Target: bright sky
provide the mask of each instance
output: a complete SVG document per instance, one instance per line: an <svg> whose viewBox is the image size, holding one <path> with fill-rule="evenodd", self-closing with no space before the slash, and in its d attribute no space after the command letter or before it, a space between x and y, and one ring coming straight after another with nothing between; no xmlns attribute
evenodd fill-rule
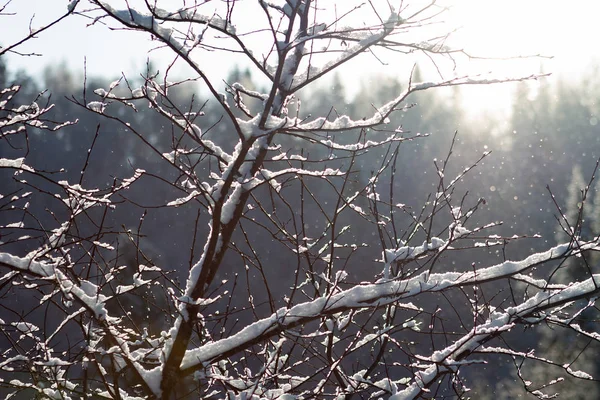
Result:
<svg viewBox="0 0 600 400"><path fill-rule="evenodd" d="M554 57L551 61L539 58L492 61L459 60L458 73L484 73L491 71L500 76L528 75L540 71L540 65L544 62L544 71L565 78L577 77L600 56L600 47L594 44L594 39L600 36L600 26L596 20L600 12L600 2L585 0L474 0L439 0L439 3L453 6L445 18L452 26L464 26L454 36L453 43L458 43L473 54L494 57L541 54ZM111 30L100 24L87 26L91 21L79 16L68 19L20 49L24 52L32 51L41 52L43 56L35 58L10 55L8 61L11 70L22 68L37 76L46 65L64 61L74 71L83 72L84 58L87 58L87 70L89 75L103 75L111 79L119 77L122 71L133 76L143 71L148 50L156 45L144 34ZM12 0L5 12L15 12L17 16L0 16L0 38L5 43L10 43L25 34L30 20L34 28L65 11L68 0ZM470 90L464 93L464 100L473 111L504 108L510 97L510 88L497 86ZM235 61L232 57L206 63L203 67L209 75L222 80ZM374 68L378 72L395 76L409 69L414 61L397 60L388 55L385 59L388 65ZM352 66L353 82L358 78L365 79L378 63L371 58ZM159 65L169 61L168 52L151 52L152 59ZM241 4L255 6L255 0L242 0ZM249 15L248 21L255 22L258 16ZM430 64L424 71L434 71ZM383 0L371 0L383 4ZM338 4L347 4L339 0ZM435 79L434 75L427 78Z"/></svg>
<svg viewBox="0 0 600 400"><path fill-rule="evenodd" d="M462 43L475 54L494 57L540 54L546 56L552 56L552 59L531 58L506 61L472 62L466 63L473 67L472 72L492 71L501 75L526 75L542 71L553 74L550 79L564 79L570 82L577 82L590 66L598 63L600 56L600 48L593 43L600 34L600 26L597 19L600 14L600 1L572 0L568 1L552 0L459 0L450 2L457 5L451 16L465 27L455 37L457 43ZM487 108L510 99L511 91L500 86L482 87L470 91L471 99L467 99L469 106L476 110L478 104Z"/></svg>

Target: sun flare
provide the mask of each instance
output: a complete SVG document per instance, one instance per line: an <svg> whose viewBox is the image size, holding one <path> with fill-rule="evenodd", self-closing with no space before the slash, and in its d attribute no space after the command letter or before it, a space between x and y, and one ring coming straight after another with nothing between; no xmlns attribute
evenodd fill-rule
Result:
<svg viewBox="0 0 600 400"><path fill-rule="evenodd" d="M588 65L590 57L599 52L585 41L597 36L597 25L594 20L600 10L599 3L580 0L575 0L567 3L558 1L529 0L525 1L511 0L501 2L484 0L447 1L450 8L448 20L459 27L453 41L460 44L465 51L474 58L466 59L460 68L467 74L474 75L491 73L499 77L521 77L539 73L549 73L567 80L575 75L579 76ZM484 90L465 88L463 99L465 107L469 115L477 115L484 110L496 110L505 111L510 108L510 101L513 95L514 85L497 85Z"/></svg>

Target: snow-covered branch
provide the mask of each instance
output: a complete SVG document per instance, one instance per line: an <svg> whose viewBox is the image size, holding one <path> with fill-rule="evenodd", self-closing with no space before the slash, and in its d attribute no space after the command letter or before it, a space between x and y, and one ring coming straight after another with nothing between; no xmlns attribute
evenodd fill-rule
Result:
<svg viewBox="0 0 600 400"><path fill-rule="evenodd" d="M551 261L565 258L570 250L569 244L562 244L541 253L534 254L520 261L508 261L489 267L463 273L451 272L432 274L424 273L408 280L395 280L366 285L359 285L331 296L325 296L310 302L300 304L288 309L282 308L268 318L258 321L225 339L188 351L182 362L181 369L189 369L204 363L220 359L276 334L312 320L350 310L382 306L410 299L429 292L441 292L457 287L480 285L486 282L505 279ZM506 321L522 318L530 314L561 305L567 302L589 297L599 292L600 275L569 287L540 292L520 306L511 308L497 318L493 318L488 324L490 328L507 325ZM396 257L392 262L401 257L405 260L418 258L427 250L443 250L445 241L436 238L432 243L412 248L404 247L388 254ZM582 244L579 251L600 249L596 242ZM478 338L485 337L488 332L484 325L475 329L482 334ZM464 351L465 347L457 341L457 346ZM469 345L480 342L472 340Z"/></svg>

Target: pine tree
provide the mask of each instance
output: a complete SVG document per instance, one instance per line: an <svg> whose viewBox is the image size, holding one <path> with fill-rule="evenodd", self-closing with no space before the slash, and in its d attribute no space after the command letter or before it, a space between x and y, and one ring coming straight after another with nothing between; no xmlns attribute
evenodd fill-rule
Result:
<svg viewBox="0 0 600 400"><path fill-rule="evenodd" d="M597 179L594 186L593 196L593 211L591 217L591 227L592 233L594 237L600 236L600 179Z"/></svg>
<svg viewBox="0 0 600 400"><path fill-rule="evenodd" d="M582 193L586 185L580 164L575 164L572 169L570 182L567 191L567 197L565 209L563 211L564 218L561 218L560 224L556 231L555 238L557 243L566 241L571 235L571 231L577 231L581 224L580 215L582 204Z"/></svg>

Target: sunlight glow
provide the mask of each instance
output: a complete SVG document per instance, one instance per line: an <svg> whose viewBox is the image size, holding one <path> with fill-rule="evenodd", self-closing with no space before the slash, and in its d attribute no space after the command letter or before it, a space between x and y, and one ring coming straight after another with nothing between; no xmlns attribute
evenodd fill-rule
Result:
<svg viewBox="0 0 600 400"><path fill-rule="evenodd" d="M600 27L595 20L600 13L600 2L581 0L562 1L554 0L438 0L439 7L449 7L449 11L442 18L446 24L443 29L462 27L448 38L446 44L465 49L470 55L489 59L480 59L457 56L454 64L448 60L441 60L435 65L425 56L408 57L402 54L377 50L344 66L340 71L343 80L348 83L347 93L349 97L360 88L358 82L366 82L380 74L406 82L412 66L417 63L425 79L439 79L441 73L445 79L455 76L491 74L495 77L508 77L525 76L542 72L568 80L579 77L600 54L600 48L590 42L600 35ZM10 55L8 63L12 71L23 68L40 77L44 66L64 61L71 70L82 73L85 57L89 75L116 77L123 73L136 75L143 70L148 51L155 46L145 34L130 34L123 43L121 32L110 30L100 24L85 28L90 21L79 17L68 19L22 49L44 49L43 57L35 58ZM482 88L463 88L461 100L467 108L469 114L478 115L484 112L506 112L510 107L513 85L496 85ZM11 29L5 29L3 41L10 42L24 32L35 11L34 25L65 11L54 2L35 0L15 0L10 3L8 11L16 13L18 18L11 19ZM336 3L335 11L340 15L355 4L363 4L360 10L348 16L348 23L356 22L350 19L375 17L371 5L382 11L388 9L386 0L361 1L357 0L346 0ZM233 55L215 63L207 63L204 68L209 75L223 79L234 66L237 60ZM172 57L164 57L160 51L149 53L156 65L165 65L172 61ZM415 7L431 2L422 0L404 0L401 4ZM242 18L243 24L253 24L265 15L253 15L249 18ZM240 1L239 9L254 7L254 2ZM319 6L323 6L328 2L319 2ZM250 16L244 10L241 15Z"/></svg>
<svg viewBox="0 0 600 400"><path fill-rule="evenodd" d="M484 74L491 70L496 76L523 76L539 73L552 73L551 79L563 79L569 82L576 81L597 59L600 53L597 47L589 42L600 33L596 19L600 11L600 3L583 0L574 0L567 3L563 1L525 0L507 0L502 2L487 0L447 1L451 7L449 19L463 27L454 36L454 43L460 43L472 56L489 57L489 60L466 59L464 66L466 74ZM476 115L487 110L506 112L513 95L514 85L499 85L494 87L476 88L465 88L463 99L470 115Z"/></svg>

